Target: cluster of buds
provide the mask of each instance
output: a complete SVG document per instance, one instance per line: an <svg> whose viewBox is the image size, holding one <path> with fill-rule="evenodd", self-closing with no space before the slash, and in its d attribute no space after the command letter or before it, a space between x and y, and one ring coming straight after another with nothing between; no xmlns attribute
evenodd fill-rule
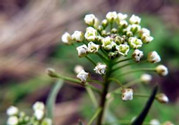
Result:
<svg viewBox="0 0 179 125"><path fill-rule="evenodd" d="M45 116L45 105L41 102L36 102L33 106L34 114L33 116L29 116L24 113L26 112L19 111L19 109L18 108L14 106L10 106L7 110L8 119L7 121L7 125L25 125L29 124L30 125L30 124L35 125L52 125L52 120L46 117Z"/></svg>

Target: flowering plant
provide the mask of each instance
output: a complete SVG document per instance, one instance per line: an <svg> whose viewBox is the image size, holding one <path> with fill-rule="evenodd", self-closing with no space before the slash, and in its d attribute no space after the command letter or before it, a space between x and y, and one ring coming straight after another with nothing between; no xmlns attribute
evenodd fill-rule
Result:
<svg viewBox="0 0 179 125"><path fill-rule="evenodd" d="M101 21L93 14L89 14L85 16L84 20L87 25L85 32L79 31L75 31L72 35L67 32L62 35L62 42L68 45L72 45L76 48L78 56L81 58L86 58L94 67L94 72L102 76L102 80L96 80L90 77L90 73L86 71L83 67L79 65L75 67L76 78L67 77L57 73L54 69L49 68L47 71L49 76L56 78L62 79L81 86L86 88L87 92L90 96L93 103L96 108L96 112L87 124L88 125L93 124L95 120L97 125L101 125L106 123L104 116L105 111L107 107L106 104L108 99L112 95L117 93L121 95L121 101L129 101L134 99L133 95L137 96L132 86L140 82L145 83L149 83L153 77L145 72L155 72L161 76L165 76L169 73L167 67L161 64L153 68L139 68L130 70L123 70L123 68L132 65L139 65L143 63L151 64L158 63L162 60L159 55L155 50L148 53L147 57L144 56L144 52L142 51L142 47L147 45L154 39L151 35L150 30L141 26L141 18L133 14L130 18L127 14L118 13L114 11L115 12L109 12L106 14L106 18ZM157 87L155 87L144 109L140 115L135 119L126 124L138 125L142 125L154 99L155 99L162 103L166 103L169 101L166 95L162 93L157 94ZM132 81L128 83L121 83L121 78L132 73L136 73L137 72L144 72L144 74L137 80ZM110 83L116 83L120 87L111 91L110 87L114 85ZM152 119L150 125L156 125L160 124L158 120ZM100 61L97 62L94 58L90 58L92 54L99 58ZM100 99L98 103L95 93L97 93ZM99 84L100 87L96 87L95 84ZM78 125L84 125L81 121ZM163 124L167 125L169 122Z"/></svg>

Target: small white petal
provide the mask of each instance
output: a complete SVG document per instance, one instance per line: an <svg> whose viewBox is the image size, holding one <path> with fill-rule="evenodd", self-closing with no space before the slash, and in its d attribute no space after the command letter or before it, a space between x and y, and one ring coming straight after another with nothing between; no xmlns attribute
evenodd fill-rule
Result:
<svg viewBox="0 0 179 125"><path fill-rule="evenodd" d="M61 39L63 43L67 44L71 44L72 42L72 40L71 35L67 32L66 32L62 35Z"/></svg>
<svg viewBox="0 0 179 125"><path fill-rule="evenodd" d="M147 59L149 62L153 63L157 63L161 61L161 59L159 55L156 51L153 51L149 53Z"/></svg>
<svg viewBox="0 0 179 125"><path fill-rule="evenodd" d="M116 46L116 48L119 54L125 56L128 54L129 50L129 46L126 44L121 44L118 46Z"/></svg>
<svg viewBox="0 0 179 125"><path fill-rule="evenodd" d="M148 74L143 74L140 78L141 81L145 83L147 83L151 81L152 80L152 76Z"/></svg>
<svg viewBox="0 0 179 125"><path fill-rule="evenodd" d="M135 61L138 62L140 61L144 54L142 53L144 52L137 49L136 48L132 55Z"/></svg>
<svg viewBox="0 0 179 125"><path fill-rule="evenodd" d="M135 37L130 37L129 39L129 43L132 48L136 49L142 47L142 43L143 44L141 40Z"/></svg>
<svg viewBox="0 0 179 125"><path fill-rule="evenodd" d="M116 20L118 16L117 17L117 12L113 11L114 12L108 12L106 15L106 19L110 21L115 20Z"/></svg>
<svg viewBox="0 0 179 125"><path fill-rule="evenodd" d="M88 45L88 52L93 53L99 52L98 51L99 47L100 46L92 42L89 42Z"/></svg>
<svg viewBox="0 0 179 125"><path fill-rule="evenodd" d="M81 82L86 82L87 79L89 75L89 73L88 73L83 70L82 70L77 74L77 78L81 80Z"/></svg>
<svg viewBox="0 0 179 125"><path fill-rule="evenodd" d="M133 98L133 89L127 88L125 89L123 89L122 92L122 100L127 101L128 100L132 100Z"/></svg>
<svg viewBox="0 0 179 125"><path fill-rule="evenodd" d="M168 74L168 70L166 66L162 65L158 65L156 68L156 72L160 75L162 76L166 76Z"/></svg>
<svg viewBox="0 0 179 125"><path fill-rule="evenodd" d="M108 67L104 64L98 63L96 67L94 69L95 72L99 74L105 74L106 72L106 68Z"/></svg>
<svg viewBox="0 0 179 125"><path fill-rule="evenodd" d="M81 57L86 55L88 51L88 49L86 45L84 45L86 44L82 45L76 48L76 49L78 52L78 56Z"/></svg>
<svg viewBox="0 0 179 125"><path fill-rule="evenodd" d="M133 24L139 24L141 22L141 18L135 15L132 15L129 20L130 23Z"/></svg>
<svg viewBox="0 0 179 125"><path fill-rule="evenodd" d="M80 31L75 31L72 35L72 39L78 42L84 41L83 40L83 33Z"/></svg>
<svg viewBox="0 0 179 125"><path fill-rule="evenodd" d="M86 30L85 34L85 38L90 41L94 41L97 37L97 33L96 29L95 29L92 27L88 27Z"/></svg>

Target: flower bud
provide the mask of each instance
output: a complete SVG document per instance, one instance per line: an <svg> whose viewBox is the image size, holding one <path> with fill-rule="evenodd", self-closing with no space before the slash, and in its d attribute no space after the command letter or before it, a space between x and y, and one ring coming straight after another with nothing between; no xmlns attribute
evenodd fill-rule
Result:
<svg viewBox="0 0 179 125"><path fill-rule="evenodd" d="M143 74L140 78L141 81L145 83L149 83L152 79L152 76L148 74Z"/></svg>
<svg viewBox="0 0 179 125"><path fill-rule="evenodd" d="M80 31L75 31L72 35L72 39L78 42L82 42L84 37L82 32Z"/></svg>
<svg viewBox="0 0 179 125"><path fill-rule="evenodd" d="M40 110L38 109L34 111L34 115L37 120L41 120L44 116L45 114L43 110Z"/></svg>
<svg viewBox="0 0 179 125"><path fill-rule="evenodd" d="M113 33L117 33L117 29L116 28L112 28L111 32Z"/></svg>
<svg viewBox="0 0 179 125"><path fill-rule="evenodd" d="M71 35L67 32L66 32L62 35L61 39L63 43L67 44L71 44L72 43L72 39Z"/></svg>
<svg viewBox="0 0 179 125"><path fill-rule="evenodd" d="M103 21L102 19L102 26L105 27L107 26L108 22L105 18Z"/></svg>
<svg viewBox="0 0 179 125"><path fill-rule="evenodd" d="M135 50L132 55L132 56L136 62L139 62L143 56L144 54L142 53L144 52L137 49L135 49Z"/></svg>
<svg viewBox="0 0 179 125"><path fill-rule="evenodd" d="M55 69L51 68L47 68L46 71L48 75L48 76L53 77L57 77L57 75Z"/></svg>
<svg viewBox="0 0 179 125"><path fill-rule="evenodd" d="M85 16L84 20L86 24L93 26L95 23L96 20L97 22L97 19L94 14L89 14L85 15Z"/></svg>
<svg viewBox="0 0 179 125"><path fill-rule="evenodd" d="M119 20L120 21L126 20L125 19L129 16L126 14L118 13L117 15Z"/></svg>
<svg viewBox="0 0 179 125"><path fill-rule="evenodd" d="M122 92L122 100L127 101L128 100L132 100L133 98L133 89L129 88L125 88L127 89L123 89Z"/></svg>
<svg viewBox="0 0 179 125"><path fill-rule="evenodd" d="M156 68L156 72L160 75L162 76L166 76L168 74L168 70L166 66L162 65L158 65Z"/></svg>
<svg viewBox="0 0 179 125"><path fill-rule="evenodd" d="M102 39L102 47L107 50L111 50L116 44L113 42L111 37L108 36Z"/></svg>
<svg viewBox="0 0 179 125"><path fill-rule="evenodd" d="M153 51L149 53L147 58L148 62L155 63L157 63L161 61L161 59L159 55L156 51Z"/></svg>
<svg viewBox="0 0 179 125"><path fill-rule="evenodd" d="M7 121L7 125L18 125L18 121L19 121L17 116L13 116L9 117Z"/></svg>
<svg viewBox="0 0 179 125"><path fill-rule="evenodd" d="M141 37L144 33L145 34L149 36L150 36L150 31L146 28L141 28L139 32L139 33Z"/></svg>
<svg viewBox="0 0 179 125"><path fill-rule="evenodd" d="M141 28L141 26L137 24L132 24L131 27L131 31L135 33L136 32L138 32Z"/></svg>
<svg viewBox="0 0 179 125"><path fill-rule="evenodd" d="M144 43L150 43L154 38L153 37L148 35L144 33L141 37L141 39L142 39Z"/></svg>
<svg viewBox="0 0 179 125"><path fill-rule="evenodd" d="M88 45L88 52L93 53L99 52L98 51L99 47L100 46L92 42L89 42Z"/></svg>
<svg viewBox="0 0 179 125"><path fill-rule="evenodd" d="M81 65L76 65L74 69L74 72L78 74L81 70L85 70L84 69Z"/></svg>
<svg viewBox="0 0 179 125"><path fill-rule="evenodd" d="M143 44L141 40L135 37L130 37L129 39L129 43L132 48L136 49L142 47L142 43Z"/></svg>
<svg viewBox="0 0 179 125"><path fill-rule="evenodd" d="M126 56L128 54L129 50L129 46L126 44L121 44L118 46L116 46L116 48L119 54L123 56Z"/></svg>
<svg viewBox="0 0 179 125"><path fill-rule="evenodd" d="M107 66L104 64L98 63L96 67L94 69L95 72L101 75L104 74L105 74Z"/></svg>
<svg viewBox="0 0 179 125"><path fill-rule="evenodd" d="M97 32L96 29L95 29L92 27L88 27L86 30L85 34L85 38L90 41L94 41L95 40L97 36Z"/></svg>
<svg viewBox="0 0 179 125"><path fill-rule="evenodd" d="M114 10L113 12L109 12L106 14L106 18L108 21L112 21L117 19L117 14Z"/></svg>
<svg viewBox="0 0 179 125"><path fill-rule="evenodd" d="M81 82L86 82L87 79L89 75L89 73L88 73L83 70L82 70L77 74L77 78L81 80Z"/></svg>
<svg viewBox="0 0 179 125"><path fill-rule="evenodd" d="M19 111L18 108L14 106L10 106L7 110L7 115L11 116L16 115L20 112Z"/></svg>
<svg viewBox="0 0 179 125"><path fill-rule="evenodd" d="M141 18L135 15L132 15L129 20L130 23L133 24L139 24L141 22Z"/></svg>
<svg viewBox="0 0 179 125"><path fill-rule="evenodd" d="M125 28L126 26L127 28L128 22L125 20L121 20L119 23L120 26Z"/></svg>
<svg viewBox="0 0 179 125"><path fill-rule="evenodd" d="M45 106L44 103L40 102L36 102L33 106L33 110L35 111L36 110L45 110Z"/></svg>
<svg viewBox="0 0 179 125"><path fill-rule="evenodd" d="M156 99L161 103L168 103L169 101L168 97L163 93L158 94L156 95Z"/></svg>
<svg viewBox="0 0 179 125"><path fill-rule="evenodd" d="M159 120L155 119L153 119L150 121L150 125L160 125L160 124Z"/></svg>
<svg viewBox="0 0 179 125"><path fill-rule="evenodd" d="M82 45L76 48L78 52L78 56L81 57L82 57L87 55L88 49L86 45L84 45L86 44Z"/></svg>

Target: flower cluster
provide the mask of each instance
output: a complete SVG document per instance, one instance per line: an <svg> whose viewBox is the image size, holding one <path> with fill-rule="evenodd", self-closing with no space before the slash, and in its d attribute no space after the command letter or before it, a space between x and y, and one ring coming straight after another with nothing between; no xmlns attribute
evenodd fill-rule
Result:
<svg viewBox="0 0 179 125"><path fill-rule="evenodd" d="M7 125L25 125L29 124L36 125L52 125L52 120L48 118L45 117L45 105L41 102L37 102L33 105L34 115L30 117L31 116L26 115L25 112L19 111L19 109L18 108L14 106L10 106L7 110L8 119L7 121Z"/></svg>

